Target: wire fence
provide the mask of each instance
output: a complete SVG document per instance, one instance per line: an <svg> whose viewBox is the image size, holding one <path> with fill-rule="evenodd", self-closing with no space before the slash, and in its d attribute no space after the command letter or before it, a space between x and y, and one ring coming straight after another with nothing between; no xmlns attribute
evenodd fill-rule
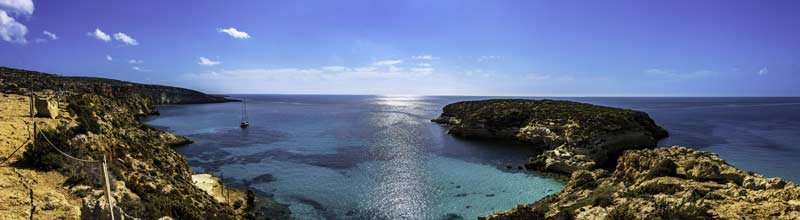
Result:
<svg viewBox="0 0 800 220"><path fill-rule="evenodd" d="M4 167L9 165L9 163L8 163L13 156L23 147L26 146L31 139L32 137L31 132L29 129L30 127L31 126L26 123L26 130L28 133L28 138L21 143L15 150L6 157L4 158L2 162L0 162L0 167Z"/></svg>

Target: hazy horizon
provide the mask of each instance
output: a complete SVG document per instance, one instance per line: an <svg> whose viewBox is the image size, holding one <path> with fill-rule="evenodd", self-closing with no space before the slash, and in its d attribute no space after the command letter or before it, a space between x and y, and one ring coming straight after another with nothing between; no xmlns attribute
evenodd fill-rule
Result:
<svg viewBox="0 0 800 220"><path fill-rule="evenodd" d="M590 2L568 1L400 1L396 2L360 1L325 2L311 1L258 1L218 2L160 1L110 2L93 0L76 2L17 0L0 0L0 66L65 75L99 77L188 88L215 94L323 94L575 97L791 97L800 95L800 31L795 26L800 17L800 3L793 1L653 1L643 4L638 1Z"/></svg>

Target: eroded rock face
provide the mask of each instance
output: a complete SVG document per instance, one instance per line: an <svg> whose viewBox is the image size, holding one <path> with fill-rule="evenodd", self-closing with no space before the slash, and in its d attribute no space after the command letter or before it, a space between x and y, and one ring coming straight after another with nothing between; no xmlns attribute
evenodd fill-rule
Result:
<svg viewBox="0 0 800 220"><path fill-rule="evenodd" d="M714 154L677 146L669 148L634 150L626 151L619 161L612 176L600 169L592 171L580 170L573 173L570 180L562 192L545 198L533 204L519 206L509 211L481 217L494 220L507 219L752 219L800 219L800 188L796 184L777 178L769 178L738 169L729 165Z"/></svg>
<svg viewBox="0 0 800 220"><path fill-rule="evenodd" d="M447 126L450 134L466 137L510 139L529 143L544 150L545 152L532 158L525 167L532 169L569 174L575 171L593 169L607 162L609 155L614 155L626 149L639 149L655 146L658 140L667 136L667 132L658 126L654 122L645 112L607 107L568 101L545 100L497 99L493 100L459 102L445 106L441 116L431 121Z"/></svg>

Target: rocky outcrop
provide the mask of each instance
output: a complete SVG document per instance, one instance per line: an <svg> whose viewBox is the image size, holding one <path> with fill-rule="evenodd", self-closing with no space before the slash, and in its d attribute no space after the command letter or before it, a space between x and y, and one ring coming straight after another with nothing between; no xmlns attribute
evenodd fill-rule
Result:
<svg viewBox="0 0 800 220"><path fill-rule="evenodd" d="M107 216L107 201L103 187L102 174L97 163L78 162L63 156L43 143L51 142L66 153L81 159L100 161L107 158L112 190L111 200L120 208L114 213L122 213L129 218L158 219L165 217L175 219L249 219L254 214L247 211L254 207L248 206L243 191L236 199L232 193L231 200L218 200L193 184L191 170L184 157L171 147L188 143L188 139L142 124L140 117L156 113L155 104L211 102L229 101L224 98L206 95L195 91L161 86L145 85L105 79L66 77L4 68L0 68L0 77L6 85L10 83L32 87L34 93L52 89L58 95L54 97L63 104L57 125L45 127L40 126L49 140L35 139L38 144L23 148L14 160L13 166L39 175L43 173L54 173L66 179L58 183L33 190L33 192L44 191L67 192L67 198L76 197L81 206L75 207L75 200L65 199L71 203L52 209L64 214L70 210L78 210L81 219L92 219L98 216ZM284 209L278 219L288 217L288 208L276 206ZM59 215L51 218L75 219L74 215ZM23 124L8 132L25 132ZM276 219L270 212L264 215L260 210L261 217ZM2 146L4 153L13 151L12 146ZM15 99L24 101L26 97L14 95ZM37 209L42 209L41 203L33 203ZM11 116L24 118L25 114L16 114ZM153 99L157 92L161 98ZM54 195L45 198L59 198ZM42 121L52 119L36 119Z"/></svg>
<svg viewBox="0 0 800 220"><path fill-rule="evenodd" d="M624 150L645 148L655 146L658 140L667 136L667 132L658 126L654 122L645 112L600 106L568 101L546 100L496 99L492 100L458 102L445 106L441 116L431 121L447 126L450 134L465 137L509 139L528 143L544 152L530 159L526 166L530 169L569 174L578 170L589 170L599 167Z"/></svg>
<svg viewBox="0 0 800 220"><path fill-rule="evenodd" d="M533 204L518 206L509 211L497 213L479 218L489 220L514 219L622 219L630 220L643 219L800 219L800 186L779 178L769 178L733 167L714 154L676 146L669 148L634 150L627 151L620 157L613 174L601 169L592 171L582 170L572 173L571 178L562 192L547 197Z"/></svg>

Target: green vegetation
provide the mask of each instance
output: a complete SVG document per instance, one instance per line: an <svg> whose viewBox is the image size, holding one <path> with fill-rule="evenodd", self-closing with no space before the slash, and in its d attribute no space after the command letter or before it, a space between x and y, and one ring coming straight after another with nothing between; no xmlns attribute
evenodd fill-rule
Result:
<svg viewBox="0 0 800 220"><path fill-rule="evenodd" d="M71 115L77 116L77 120L80 126L80 130L76 132L81 133L90 132L98 134L101 133L101 127L97 120L93 117L93 110L89 107L91 106L86 99L78 98L80 99L71 99L66 107Z"/></svg>
<svg viewBox="0 0 800 220"><path fill-rule="evenodd" d="M654 167L649 170L647 174L647 179L652 179L657 177L670 176L677 176L677 166L672 160L668 159L663 159Z"/></svg>
<svg viewBox="0 0 800 220"><path fill-rule="evenodd" d="M712 219L714 216L707 212L707 208L698 206L691 204L682 205L678 204L670 204L663 202L657 202L653 215L658 219L663 220L697 220Z"/></svg>
<svg viewBox="0 0 800 220"><path fill-rule="evenodd" d="M631 208L627 205L622 205L615 208L608 212L608 215L606 216L606 220L635 220L637 219L636 214L632 208Z"/></svg>

